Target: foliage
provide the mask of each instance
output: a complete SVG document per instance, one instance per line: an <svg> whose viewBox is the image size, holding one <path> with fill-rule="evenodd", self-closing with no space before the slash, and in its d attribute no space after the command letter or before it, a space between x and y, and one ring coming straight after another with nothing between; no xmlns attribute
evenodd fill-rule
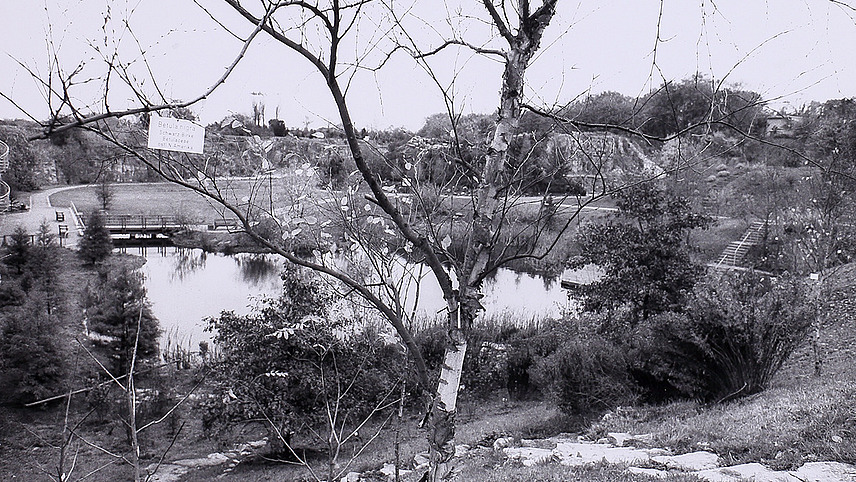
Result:
<svg viewBox="0 0 856 482"><path fill-rule="evenodd" d="M669 310L680 310L693 286L702 274L702 268L692 263L687 239L690 230L708 225L710 219L692 211L688 200L674 195L654 183L644 183L634 185L618 193L615 200L619 211L605 222L585 225L581 228L577 239L580 246L580 255L571 260L571 268L581 268L592 263L603 270L604 276L599 280L579 288L586 311L612 310L622 307L629 307L632 323Z"/></svg>
<svg viewBox="0 0 856 482"><path fill-rule="evenodd" d="M639 115L641 130L647 134L664 138L701 123L714 122L701 128L728 131L726 124L747 133L763 132L766 124L760 94L742 89L738 86L722 86L698 74L678 82L666 82L656 91L637 101L643 108Z"/></svg>
<svg viewBox="0 0 856 482"><path fill-rule="evenodd" d="M268 122L269 128L272 134L277 137L283 137L288 135L289 131L284 121L279 119L270 119Z"/></svg>
<svg viewBox="0 0 856 482"><path fill-rule="evenodd" d="M629 371L629 361L621 348L603 337L595 335L590 337L566 339L554 353L537 361L531 372L534 382L551 396L556 402L561 410L572 415L586 416L632 402L634 398L634 387Z"/></svg>
<svg viewBox="0 0 856 482"><path fill-rule="evenodd" d="M791 354L805 339L817 312L804 281L786 275L778 278L771 278L749 272L713 277L698 287L683 313L665 313L651 319L640 331L638 353L633 357L639 361L638 370L690 397L714 401L750 395L766 389L773 377Z"/></svg>
<svg viewBox="0 0 856 482"><path fill-rule="evenodd" d="M108 178L107 174L104 174L95 188L95 193L102 210L107 211L111 208L115 197L115 190L110 179Z"/></svg>
<svg viewBox="0 0 856 482"><path fill-rule="evenodd" d="M591 124L608 124L618 126L634 126L634 118L636 107L636 100L617 92L606 91L596 95L591 95L564 108L563 116Z"/></svg>
<svg viewBox="0 0 856 482"><path fill-rule="evenodd" d="M266 300L249 315L241 316L227 311L208 322L222 355L215 365L217 397L207 404L203 424L207 431L220 431L234 424L259 422L268 427L273 451L293 455L287 443L292 432L316 430L321 421L346 426L358 423L390 395L397 382L403 359L396 346L388 347L374 334L332 319L328 315L332 297L321 280L289 267L283 275L283 292L279 298Z"/></svg>
<svg viewBox="0 0 856 482"><path fill-rule="evenodd" d="M86 226L83 235L79 243L78 253L85 263L91 265L104 261L112 253L112 243L109 232L104 224L104 220L100 212L95 211L87 217Z"/></svg>
<svg viewBox="0 0 856 482"><path fill-rule="evenodd" d="M30 236L22 225L17 225L9 237L5 251L5 255L2 262L15 270L17 274L21 274L24 270L24 266L30 258L31 245Z"/></svg>
<svg viewBox="0 0 856 482"><path fill-rule="evenodd" d="M44 312L31 305L33 298L27 304L11 309L6 309L0 317L0 403L27 403L41 399L57 391L65 377L65 367L59 343L60 339L55 321L49 319Z"/></svg>
<svg viewBox="0 0 856 482"><path fill-rule="evenodd" d="M100 268L97 285L89 291L85 304L88 328L92 332L101 336L98 343L107 349L112 362L113 373L117 376L128 373L136 344L136 356L138 360L155 359L158 355L158 339L160 332L158 321L151 312L151 308L147 299L142 274L124 264L116 267L108 266Z"/></svg>

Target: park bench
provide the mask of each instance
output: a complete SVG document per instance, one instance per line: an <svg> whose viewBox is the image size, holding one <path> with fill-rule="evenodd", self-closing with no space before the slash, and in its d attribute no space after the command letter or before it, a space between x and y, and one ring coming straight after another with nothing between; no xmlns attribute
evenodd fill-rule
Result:
<svg viewBox="0 0 856 482"><path fill-rule="evenodd" d="M229 229L230 230L238 228L240 222L236 219L215 219L213 223L213 230L225 229Z"/></svg>

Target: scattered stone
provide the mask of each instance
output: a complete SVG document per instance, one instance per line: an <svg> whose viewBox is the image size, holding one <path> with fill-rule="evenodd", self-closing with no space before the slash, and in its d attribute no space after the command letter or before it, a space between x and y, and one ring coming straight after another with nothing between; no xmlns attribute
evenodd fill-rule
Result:
<svg viewBox="0 0 856 482"><path fill-rule="evenodd" d="M494 450L499 451L506 448L514 445L514 441L512 437L499 437L494 441L493 446Z"/></svg>
<svg viewBox="0 0 856 482"><path fill-rule="evenodd" d="M428 465L430 461L428 453L419 453L414 456L413 461L414 466L417 470Z"/></svg>
<svg viewBox="0 0 856 482"><path fill-rule="evenodd" d="M584 443L565 443L558 443L553 452L563 465L574 466L582 465L604 461L609 463L624 464L632 464L647 463L651 458L653 454L660 455L663 451L653 451L649 449L638 449L622 447L618 448L608 445Z"/></svg>
<svg viewBox="0 0 856 482"><path fill-rule="evenodd" d="M392 480L395 476L395 465L391 463L386 463L379 471L388 478ZM411 470L399 469L399 474L401 477L405 477L414 471Z"/></svg>
<svg viewBox="0 0 856 482"><path fill-rule="evenodd" d="M361 474L356 472L350 472L340 479L340 482L359 482L361 479Z"/></svg>
<svg viewBox="0 0 856 482"><path fill-rule="evenodd" d="M204 458L184 459L173 462L173 464L192 468L201 467L207 467L221 465L233 459L222 453L213 453Z"/></svg>
<svg viewBox="0 0 856 482"><path fill-rule="evenodd" d="M522 439L520 445L523 447L539 448L548 449L553 449L556 447L557 443L554 439Z"/></svg>
<svg viewBox="0 0 856 482"><path fill-rule="evenodd" d="M526 467L549 462L553 460L555 455L553 450L527 447L509 447L502 450L508 459L520 462Z"/></svg>
<svg viewBox="0 0 856 482"><path fill-rule="evenodd" d="M628 467L626 471L633 474L649 476L649 477L662 478L668 477L671 473L667 471L649 468L632 467Z"/></svg>
<svg viewBox="0 0 856 482"><path fill-rule="evenodd" d="M470 445L466 444L460 444L455 446L455 457L459 457L465 455L470 451L471 447Z"/></svg>
<svg viewBox="0 0 856 482"><path fill-rule="evenodd" d="M808 462L792 473L802 481L807 482L851 482L856 481L856 466L837 462Z"/></svg>
<svg viewBox="0 0 856 482"><path fill-rule="evenodd" d="M699 451L676 456L661 456L652 458L654 461L663 465L669 469L674 469L684 471L700 471L719 467L719 456L713 453L704 451Z"/></svg>
<svg viewBox="0 0 856 482"><path fill-rule="evenodd" d="M173 464L161 464L157 469L157 471L148 480L152 482L174 482L178 480L190 470L186 467ZM148 474L155 470L156 464L152 464L147 468Z"/></svg>
<svg viewBox="0 0 856 482"><path fill-rule="evenodd" d="M750 480L754 482L800 482L800 480L787 472L778 471L774 471L758 463L749 463L734 466L717 468L698 471L692 473L701 479L710 482L741 482L745 480Z"/></svg>
<svg viewBox="0 0 856 482"><path fill-rule="evenodd" d="M611 432L607 434L610 442L619 447L628 446L627 442L634 439L635 441L636 437L628 433Z"/></svg>

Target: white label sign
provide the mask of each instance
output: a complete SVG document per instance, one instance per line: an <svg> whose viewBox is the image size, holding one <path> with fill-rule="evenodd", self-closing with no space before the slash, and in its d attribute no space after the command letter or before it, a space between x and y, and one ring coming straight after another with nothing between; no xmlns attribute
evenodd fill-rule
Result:
<svg viewBox="0 0 856 482"><path fill-rule="evenodd" d="M203 150L205 133L205 128L187 120L165 118L152 113L150 117L147 147L157 149L202 154Z"/></svg>

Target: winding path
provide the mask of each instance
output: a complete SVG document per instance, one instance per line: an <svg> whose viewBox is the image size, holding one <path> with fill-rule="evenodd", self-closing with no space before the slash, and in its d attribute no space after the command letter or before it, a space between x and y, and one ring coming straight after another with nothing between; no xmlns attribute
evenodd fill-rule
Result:
<svg viewBox="0 0 856 482"><path fill-rule="evenodd" d="M37 234L40 224L45 220L52 228L52 232L58 235L60 225L68 225L68 237L62 240L62 245L66 247L76 247L79 241L80 235L71 209L66 207L53 207L50 202L50 196L55 193L80 186L63 186L35 192L30 195L29 207L27 211L8 213L0 216L0 236L11 235L18 226L22 226L30 234ZM57 212L62 212L65 221L57 221Z"/></svg>

